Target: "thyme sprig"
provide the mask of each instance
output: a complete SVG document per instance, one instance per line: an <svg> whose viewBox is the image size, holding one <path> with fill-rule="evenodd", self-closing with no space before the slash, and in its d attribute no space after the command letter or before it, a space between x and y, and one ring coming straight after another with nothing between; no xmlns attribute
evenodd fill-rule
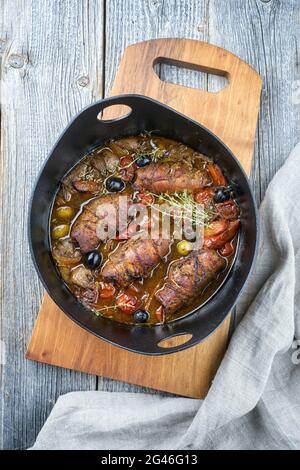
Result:
<svg viewBox="0 0 300 470"><path fill-rule="evenodd" d="M103 311L109 310L111 309L115 309L118 307L115 305L111 306L105 306L98 310L94 308L92 309L91 309L96 316L100 316L103 315Z"/></svg>
<svg viewBox="0 0 300 470"><path fill-rule="evenodd" d="M163 193L159 195L151 193L154 197L157 197L159 202L165 202L171 206L180 210L180 215L172 214L173 218L182 218L182 216L194 224L203 224L204 227L208 227L211 219L217 214L211 209L205 208L196 202L191 194L186 190L181 192L167 193ZM165 215L170 215L161 209L156 205L150 205L151 207Z"/></svg>

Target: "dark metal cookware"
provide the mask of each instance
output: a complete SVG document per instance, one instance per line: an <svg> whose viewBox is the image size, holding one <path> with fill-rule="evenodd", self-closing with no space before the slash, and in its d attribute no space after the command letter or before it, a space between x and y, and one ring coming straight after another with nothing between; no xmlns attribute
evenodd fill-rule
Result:
<svg viewBox="0 0 300 470"><path fill-rule="evenodd" d="M129 350L145 354L165 354L181 350L197 344L213 332L223 321L235 303L249 275L255 256L258 234L258 221L257 212L252 193L246 176L239 163L232 153L216 136L196 122L155 100L139 95L123 95L105 99L88 107L78 114L63 133L52 150L39 175L31 198L29 218L29 237L32 256L38 273L47 291L54 301L71 319L90 332L105 340ZM97 317L78 301L63 282L51 257L49 233L49 220L54 197L60 183L65 173L85 155L93 149L108 140L141 133L145 130L153 130L157 134L179 140L199 151L212 157L220 166L229 180L237 184L237 201L241 210L241 227L239 244L235 262L225 282L209 302L191 314L163 326L148 327L119 324L108 319ZM105 107L120 104L130 106L131 112L122 118L106 121L99 120L98 115ZM159 347L158 343L165 338L184 334L193 335L186 343L168 349Z"/></svg>

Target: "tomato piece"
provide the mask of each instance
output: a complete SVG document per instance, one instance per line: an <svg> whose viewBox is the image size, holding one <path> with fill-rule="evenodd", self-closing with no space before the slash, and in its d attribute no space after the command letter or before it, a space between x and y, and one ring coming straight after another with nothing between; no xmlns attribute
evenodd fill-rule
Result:
<svg viewBox="0 0 300 470"><path fill-rule="evenodd" d="M115 289L114 285L110 283L100 282L99 285L101 290L99 295L101 299L109 299L113 297L115 293Z"/></svg>
<svg viewBox="0 0 300 470"><path fill-rule="evenodd" d="M130 156L124 156L120 158L120 162L119 162L121 167L123 168L126 167L131 166L131 163L132 165L134 161L132 157Z"/></svg>
<svg viewBox="0 0 300 470"><path fill-rule="evenodd" d="M152 194L146 193L139 193L138 196L138 198L141 203L142 204L146 206L150 205L154 203L154 196Z"/></svg>
<svg viewBox="0 0 300 470"><path fill-rule="evenodd" d="M120 172L121 176L124 181L128 182L132 181L133 178L135 173L136 167L136 166L132 157L128 156L125 156L120 159L120 165L122 168Z"/></svg>
<svg viewBox="0 0 300 470"><path fill-rule="evenodd" d="M223 232L228 228L229 223L227 220L223 219L219 220L216 220L209 224L209 226L204 228L204 238L209 238L218 235Z"/></svg>
<svg viewBox="0 0 300 470"><path fill-rule="evenodd" d="M228 227L225 231L218 235L205 239L204 242L203 247L206 248L216 249L220 248L228 242L234 238L238 231L240 226L240 219L236 219L238 220L230 221Z"/></svg>
<svg viewBox="0 0 300 470"><path fill-rule="evenodd" d="M207 167L214 184L218 186L226 186L227 184L227 182L219 166L215 164L209 163Z"/></svg>
<svg viewBox="0 0 300 470"><path fill-rule="evenodd" d="M219 203L215 205L216 210L221 217L225 219L237 219L239 210L238 206L234 200L230 200L223 203Z"/></svg>
<svg viewBox="0 0 300 470"><path fill-rule="evenodd" d="M135 171L132 167L128 167L130 168L122 169L120 172L122 180L126 182L130 182L132 181L134 177Z"/></svg>
<svg viewBox="0 0 300 470"><path fill-rule="evenodd" d="M164 314L163 307L161 304L160 308L159 306L155 312L155 315L159 322L163 322L164 320Z"/></svg>
<svg viewBox="0 0 300 470"><path fill-rule="evenodd" d="M202 189L202 190L195 194L194 198L195 202L199 203L204 205L210 203L212 200L214 192L214 188L210 187L209 187Z"/></svg>
<svg viewBox="0 0 300 470"><path fill-rule="evenodd" d="M124 313L130 315L134 313L141 305L141 301L135 297L123 293L117 298L116 303L117 307Z"/></svg>
<svg viewBox="0 0 300 470"><path fill-rule="evenodd" d="M227 257L233 254L234 250L234 249L233 245L229 242L227 242L224 246L219 249L219 254L220 252L221 256Z"/></svg>

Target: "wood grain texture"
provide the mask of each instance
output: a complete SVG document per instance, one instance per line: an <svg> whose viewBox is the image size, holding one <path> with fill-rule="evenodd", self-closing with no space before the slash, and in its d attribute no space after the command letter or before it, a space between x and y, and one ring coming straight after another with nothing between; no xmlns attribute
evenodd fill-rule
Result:
<svg viewBox="0 0 300 470"><path fill-rule="evenodd" d="M116 0L106 0L106 43L105 66L106 73L105 86L106 94L110 89L115 75L122 51L129 45L142 40L158 37L186 37L210 42L233 52L255 68L263 78L262 100L255 151L253 160L251 180L258 204L262 199L267 186L272 177L285 160L300 136L300 106L292 101L293 83L300 78L299 56L300 46L300 6L298 0L194 0L154 0L144 1L124 0L120 3ZM213 91L219 87L220 78L213 75L207 75L180 69L175 70L165 67L161 72L162 78L172 81Z"/></svg>
<svg viewBox="0 0 300 470"><path fill-rule="evenodd" d="M251 180L258 202L263 196L268 183L300 136L300 105L292 99L293 86L300 77L300 9L298 0L106 0L105 25L102 16L103 1L70 0L46 2L0 0L0 13L1 111L2 115L1 136L1 174L7 179L4 192L2 184L1 225L1 297L2 338L9 352L8 371L2 371L2 375L0 437L5 448L25 447L31 445L57 395L76 388L92 388L94 378L86 383L83 375L24 361L25 337L29 336L41 297L42 291L31 263L25 241L24 215L29 189L38 170L50 147L73 112L98 96L98 86L102 80L101 59L104 52L104 80L106 95L112 84L122 52L127 45L143 40L159 37L187 37L211 42L234 52L258 70L264 79L261 107ZM171 68L166 65L159 70L163 79L212 90L218 86L220 79L193 71ZM30 69L14 69L7 61L11 53L29 55ZM137 387L99 378L98 389L136 390ZM72 64L77 59L76 76L81 77L87 74L92 82L85 87L78 86L70 71L69 58ZM15 241L19 242L16 266L11 260ZM6 73L11 76L9 89L2 84ZM19 172L16 171L16 147L20 156L18 160ZM5 230L2 225L6 218L11 221ZM27 70L27 78L21 78L22 70ZM4 93L7 97L5 109L3 104ZM29 125L33 120L35 126L28 131ZM13 300L18 293L18 306ZM88 26L83 18L89 18ZM34 61L30 60L34 51ZM105 41L102 48L102 35Z"/></svg>
<svg viewBox="0 0 300 470"><path fill-rule="evenodd" d="M167 104L206 126L224 141L234 152L246 171L250 172L261 89L261 79L256 71L232 54L220 48L199 41L184 39L155 39L130 46L125 50L112 87L111 94L135 93L144 94ZM155 357L135 354L111 345L84 331L69 320L46 295L27 351L27 358L35 360L125 381L177 394L204 399L225 351L228 339L229 317L216 331L200 344L179 353ZM169 63L182 63L192 68L203 69L228 76L229 83L227 87L217 93L211 93L161 81L152 69L154 64L161 56ZM113 108L104 110L104 119L110 119L116 117ZM169 338L169 343L181 338Z"/></svg>
<svg viewBox="0 0 300 470"><path fill-rule="evenodd" d="M102 69L103 3L96 1L88 2L88 8L81 2L66 1L42 2L27 0L19 1L1 1L0 32L2 57L1 64L1 268L1 337L6 347L6 365L2 368L1 385L1 427L0 434L3 448L19 448L31 445L59 395L71 390L96 389L96 377L46 366L24 360L24 352L40 303L43 291L37 277L28 252L27 233L27 209L30 192L36 176L53 143L72 116L83 107L102 95Z"/></svg>
<svg viewBox="0 0 300 470"><path fill-rule="evenodd" d="M141 42L126 48L116 75L111 91L112 96L125 92L143 94L163 102L171 107L197 121L215 133L233 152L249 175L251 168L251 160L255 136L262 82L257 72L236 56L220 48L207 43L188 39L159 39ZM229 84L221 91L214 93L166 82L159 79L153 69L153 64L160 58L171 64L182 64L193 69L202 70L228 77Z"/></svg>
<svg viewBox="0 0 300 470"><path fill-rule="evenodd" d="M300 106L293 102L293 82L300 78L299 61L300 33L300 5L298 0L272 0L268 1L256 0L236 1L232 0L209 1L209 40L213 43L232 51L243 58L259 72L263 80L262 100L258 128L256 146L254 155L251 180L258 204L262 200L268 184L276 172L282 165L292 149L300 138Z"/></svg>
<svg viewBox="0 0 300 470"><path fill-rule="evenodd" d="M165 356L147 356L133 353L109 344L95 337L78 326L63 314L52 300L46 294L41 308L27 352L27 358L77 370L87 370L92 374L100 374L106 377L117 378L133 384L141 384L145 386L181 395L194 397L197 393L202 396L206 394L210 385L210 381L214 376L222 358L227 344L230 318L228 317L214 335L213 343L206 340L199 346Z"/></svg>

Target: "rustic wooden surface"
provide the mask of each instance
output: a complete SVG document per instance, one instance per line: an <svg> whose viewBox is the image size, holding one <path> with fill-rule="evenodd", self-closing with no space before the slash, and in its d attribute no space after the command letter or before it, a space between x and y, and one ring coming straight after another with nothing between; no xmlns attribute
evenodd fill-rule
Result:
<svg viewBox="0 0 300 470"><path fill-rule="evenodd" d="M212 42L233 52L255 67L264 79L262 102L255 155L251 179L258 202L262 199L268 183L300 137L300 65L300 8L298 0L91 0L54 0L50 2L29 0L0 0L1 126L1 197L0 212L1 288L0 292L1 310L1 348L6 350L6 364L1 367L1 400L0 441L3 448L25 448L31 445L58 396L68 391L82 389L129 390L141 391L133 386L25 361L24 351L43 292L29 257L26 236L26 222L28 198L34 179L52 144L68 121L78 110L109 91L124 47L140 40L161 37L188 37ZM219 78L162 66L158 69L162 77L168 80L211 90L217 89L221 84Z"/></svg>
<svg viewBox="0 0 300 470"><path fill-rule="evenodd" d="M70 369L122 380L129 383L138 384L167 392L194 398L201 398L205 397L221 361L227 346L230 321L230 315L226 318L221 327L205 341L195 347L173 354L162 356L149 356L133 353L112 345L107 342L100 340L77 325L64 314L51 299L48 295L45 295L34 329L27 352L27 358L53 365ZM185 335L165 340L165 345L176 346Z"/></svg>
<svg viewBox="0 0 300 470"><path fill-rule="evenodd" d="M207 43L190 39L171 38L142 41L125 48L110 94L115 95L127 93L144 94L168 105L180 112L203 124L225 142L232 150L248 174L250 174L262 84L262 79L255 70L236 56L223 49ZM194 398L205 398L226 349L230 322L229 317L216 331L200 344L179 353L153 357L129 352L98 339L70 321L46 294L43 301L26 354L26 358L54 365L124 381ZM162 56L167 63L186 64L198 70L204 70L225 75L229 82L224 89L214 93L162 81L153 70L153 65ZM183 335L164 341L171 347L186 341ZM104 114L105 119L120 116L113 107L105 109Z"/></svg>

